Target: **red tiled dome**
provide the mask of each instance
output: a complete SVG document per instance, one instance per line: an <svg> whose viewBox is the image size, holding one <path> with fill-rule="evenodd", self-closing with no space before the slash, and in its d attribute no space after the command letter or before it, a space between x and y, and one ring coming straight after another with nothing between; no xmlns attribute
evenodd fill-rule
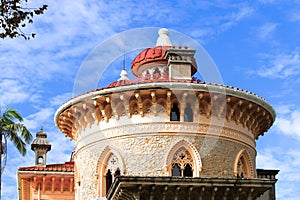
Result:
<svg viewBox="0 0 300 200"><path fill-rule="evenodd" d="M132 62L132 66L131 68L134 75L138 76L138 69L141 65L155 61L163 61L167 62L167 59L164 57L166 49L170 48L170 46L156 46L154 47L145 49L135 57L135 58Z"/></svg>

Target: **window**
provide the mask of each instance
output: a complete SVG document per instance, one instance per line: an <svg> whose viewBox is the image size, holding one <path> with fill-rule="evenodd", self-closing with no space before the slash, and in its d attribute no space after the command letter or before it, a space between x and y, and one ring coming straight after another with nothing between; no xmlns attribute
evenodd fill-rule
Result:
<svg viewBox="0 0 300 200"><path fill-rule="evenodd" d="M39 165L44 164L44 161L43 156L39 156L38 159L37 165L38 164Z"/></svg>
<svg viewBox="0 0 300 200"><path fill-rule="evenodd" d="M181 176L181 170L178 164L176 162L173 166L172 171L172 176Z"/></svg>
<svg viewBox="0 0 300 200"><path fill-rule="evenodd" d="M176 152L173 158L172 165L172 176L180 176L189 177L193 177L193 160L191 155L184 147L180 147Z"/></svg>
<svg viewBox="0 0 300 200"><path fill-rule="evenodd" d="M117 168L114 174L114 180L116 177L121 175L121 172L119 168Z"/></svg>
<svg viewBox="0 0 300 200"><path fill-rule="evenodd" d="M186 107L184 111L184 121L187 122L193 122L193 111L191 107L190 103L187 103Z"/></svg>
<svg viewBox="0 0 300 200"><path fill-rule="evenodd" d="M121 171L119 167L119 163L117 157L113 154L111 154L108 159L107 161L107 165L106 167L107 171L105 175L105 187L106 195L109 190L112 184L117 176L121 175Z"/></svg>
<svg viewBox="0 0 300 200"><path fill-rule="evenodd" d="M180 121L180 112L178 106L178 104L174 103L171 109L170 117L170 121Z"/></svg>
<svg viewBox="0 0 300 200"><path fill-rule="evenodd" d="M105 174L106 182L106 192L107 194L111 186L113 181L113 177L111 172L110 169L108 169L106 175Z"/></svg>
<svg viewBox="0 0 300 200"><path fill-rule="evenodd" d="M107 146L103 151L100 156L98 160L98 164L97 169L99 182L98 183L98 193L99 197L105 197L110 188L111 187L118 176L122 175L122 174L124 170L124 163L122 162L122 158L118 152L114 150L109 146Z"/></svg>
<svg viewBox="0 0 300 200"><path fill-rule="evenodd" d="M243 178L248 176L246 166L245 160L243 156L241 156L237 164L237 177L239 178Z"/></svg>
<svg viewBox="0 0 300 200"><path fill-rule="evenodd" d="M250 157L248 153L245 149L242 149L238 154L235 161L234 168L234 176L238 178L253 178L254 176L254 172L252 162Z"/></svg>
<svg viewBox="0 0 300 200"><path fill-rule="evenodd" d="M188 177L193 177L193 172L192 168L190 164L186 164L186 165L183 171L183 176Z"/></svg>

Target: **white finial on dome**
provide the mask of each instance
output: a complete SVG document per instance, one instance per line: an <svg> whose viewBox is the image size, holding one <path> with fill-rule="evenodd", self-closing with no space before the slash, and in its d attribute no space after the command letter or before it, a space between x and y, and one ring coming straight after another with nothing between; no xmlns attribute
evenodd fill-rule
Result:
<svg viewBox="0 0 300 200"><path fill-rule="evenodd" d="M158 32L159 36L156 43L156 46L172 46L172 44L168 36L169 32L168 29L164 28L161 28Z"/></svg>
<svg viewBox="0 0 300 200"><path fill-rule="evenodd" d="M119 77L118 81L123 80L130 80L128 78L128 74L126 70L124 69L123 69L120 74L120 79Z"/></svg>

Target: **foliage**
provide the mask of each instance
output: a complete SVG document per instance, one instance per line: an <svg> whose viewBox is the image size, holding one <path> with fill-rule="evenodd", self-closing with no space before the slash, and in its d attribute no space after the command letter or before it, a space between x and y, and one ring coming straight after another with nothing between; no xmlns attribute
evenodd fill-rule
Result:
<svg viewBox="0 0 300 200"><path fill-rule="evenodd" d="M26 143L28 144L32 141L32 136L28 129L21 123L23 119L19 113L16 110L12 109L7 109L5 112L1 113L0 118L0 136L2 139L2 135L9 139L10 139L17 149L21 154L23 157L26 153Z"/></svg>
<svg viewBox="0 0 300 200"><path fill-rule="evenodd" d="M0 38L4 38L3 39L7 37L11 38L20 37L20 36L27 40L35 37L35 33L27 34L25 34L22 30L22 28L25 28L27 24L32 24L33 22L33 17L36 15L42 15L47 8L47 5L44 5L38 8L30 8L26 7L28 0L1 0L0 7Z"/></svg>

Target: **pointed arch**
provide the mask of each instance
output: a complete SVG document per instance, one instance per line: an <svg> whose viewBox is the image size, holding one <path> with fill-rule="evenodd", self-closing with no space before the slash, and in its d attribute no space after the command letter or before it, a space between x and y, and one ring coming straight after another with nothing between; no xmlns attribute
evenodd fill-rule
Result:
<svg viewBox="0 0 300 200"><path fill-rule="evenodd" d="M240 178L254 178L255 174L254 173L253 162L252 164L251 158L249 154L246 149L242 149L237 155L234 164L234 176Z"/></svg>
<svg viewBox="0 0 300 200"><path fill-rule="evenodd" d="M190 109L188 112L189 113L191 114L192 120L190 121L195 122L197 122L199 117L199 107L200 103L198 98L195 96L197 95L189 94L186 98L184 113L184 118L185 116L187 112L186 112L186 108L190 106L191 111Z"/></svg>
<svg viewBox="0 0 300 200"><path fill-rule="evenodd" d="M151 100L147 98L147 99L144 100L142 105L143 113L145 114L153 112L151 109L153 108L151 108L152 106L152 101Z"/></svg>
<svg viewBox="0 0 300 200"><path fill-rule="evenodd" d="M194 112L192 106L192 105L194 105L189 102L187 102L184 110L184 122L193 122L194 120Z"/></svg>
<svg viewBox="0 0 300 200"><path fill-rule="evenodd" d="M185 167L188 166L188 168L191 168L193 176L194 177L199 177L200 173L202 169L202 164L200 155L197 149L189 142L183 139L179 141L178 141L174 144L172 146L169 150L169 154L168 152L166 159L166 165L167 171L170 176L172 175L172 169L174 166L178 168L179 167L181 166L176 165L177 164L173 162L175 157L183 152L188 157L190 156L184 165Z"/></svg>
<svg viewBox="0 0 300 200"><path fill-rule="evenodd" d="M116 112L118 116L119 119L121 116L125 116L126 115L126 111L125 106L123 102L124 101L120 101L116 106Z"/></svg>
<svg viewBox="0 0 300 200"><path fill-rule="evenodd" d="M210 98L206 97L206 95L200 100L199 101L199 111L200 115L203 115L207 117L210 117L211 113L211 109Z"/></svg>
<svg viewBox="0 0 300 200"><path fill-rule="evenodd" d="M180 121L180 104L177 99L173 99L171 104L170 117L170 121Z"/></svg>
<svg viewBox="0 0 300 200"><path fill-rule="evenodd" d="M103 198L106 194L115 177L113 176L124 174L126 173L125 165L124 160L120 153L114 148L110 146L106 146L102 153L101 154L98 160L97 167L96 172L97 170L98 186L98 196Z"/></svg>
<svg viewBox="0 0 300 200"><path fill-rule="evenodd" d="M159 98L158 100L157 98L156 112L159 113L166 113L167 107L167 102L165 98Z"/></svg>
<svg viewBox="0 0 300 200"><path fill-rule="evenodd" d="M138 104L137 100L131 100L129 106L129 108L130 116L139 114L139 111Z"/></svg>

